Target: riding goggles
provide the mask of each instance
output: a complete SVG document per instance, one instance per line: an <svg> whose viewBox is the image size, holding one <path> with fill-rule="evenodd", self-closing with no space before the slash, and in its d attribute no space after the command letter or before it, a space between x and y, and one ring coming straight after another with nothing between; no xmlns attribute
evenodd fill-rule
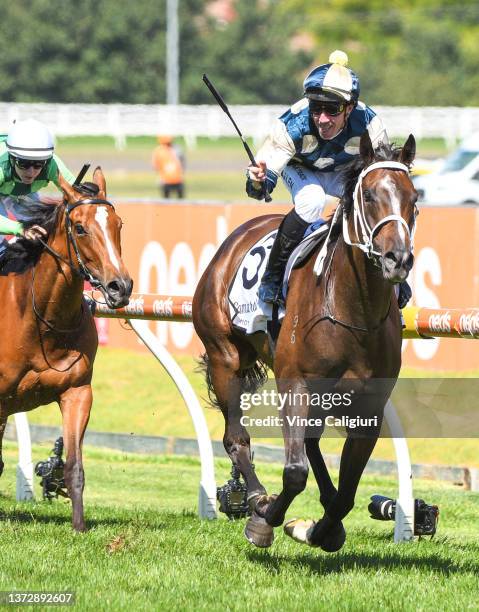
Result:
<svg viewBox="0 0 479 612"><path fill-rule="evenodd" d="M32 167L35 169L40 169L44 167L47 161L48 160L33 160L18 158L14 158L15 165L22 170L26 170Z"/></svg>
<svg viewBox="0 0 479 612"><path fill-rule="evenodd" d="M336 116L342 113L346 106L346 102L326 102L310 101L309 106L311 114L315 114L319 115L322 113L332 116Z"/></svg>

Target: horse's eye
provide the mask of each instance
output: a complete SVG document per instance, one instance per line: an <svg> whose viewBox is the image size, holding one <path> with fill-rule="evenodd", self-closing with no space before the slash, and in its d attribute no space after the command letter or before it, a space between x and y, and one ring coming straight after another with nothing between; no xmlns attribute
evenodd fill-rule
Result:
<svg viewBox="0 0 479 612"><path fill-rule="evenodd" d="M373 199L371 192L368 190L364 190L363 193L363 197L364 201L369 202L371 202Z"/></svg>
<svg viewBox="0 0 479 612"><path fill-rule="evenodd" d="M77 235L80 236L86 235L87 233L83 226L79 223L76 223L75 226L75 230Z"/></svg>

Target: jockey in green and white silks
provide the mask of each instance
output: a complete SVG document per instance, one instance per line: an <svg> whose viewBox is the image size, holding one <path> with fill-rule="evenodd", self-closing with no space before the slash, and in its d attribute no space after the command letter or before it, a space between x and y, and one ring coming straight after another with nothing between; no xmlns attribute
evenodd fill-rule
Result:
<svg viewBox="0 0 479 612"><path fill-rule="evenodd" d="M68 182L73 183L75 178L60 159L54 153L54 142L51 134L47 127L40 122L32 119L19 121L14 124L6 137L0 137L0 257L6 248L6 242L2 235L18 235L34 240L39 237L43 237L47 234L44 229L38 226L33 226L25 231L21 221L28 221L28 199L38 199L37 192L52 182L60 189L58 177L60 172Z"/></svg>
<svg viewBox="0 0 479 612"><path fill-rule="evenodd" d="M280 176L292 197L294 209L285 216L279 228L258 293L260 300L267 303L282 302L281 288L284 270L289 256L301 240L308 225L320 220L328 196L342 197L344 182L341 168L359 154L359 143L361 135L367 131L374 147L388 143L388 137L380 119L372 109L359 101L360 86L358 76L347 67L348 57L343 51L334 51L329 58L329 63L314 68L304 81L304 97L296 103L276 121L267 139L256 155L257 166L249 166L247 173L246 191L249 196L260 200L274 189Z"/></svg>

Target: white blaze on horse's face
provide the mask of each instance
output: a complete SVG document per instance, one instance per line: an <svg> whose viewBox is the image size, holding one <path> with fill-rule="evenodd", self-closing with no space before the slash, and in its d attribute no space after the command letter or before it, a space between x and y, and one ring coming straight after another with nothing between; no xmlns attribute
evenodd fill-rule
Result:
<svg viewBox="0 0 479 612"><path fill-rule="evenodd" d="M107 207L102 206L98 206L96 211L95 218L103 233L107 250L112 264L120 273L120 265L117 257L115 253L115 249L112 243L108 233L108 216L109 212Z"/></svg>
<svg viewBox="0 0 479 612"><path fill-rule="evenodd" d="M401 217L401 202L396 183L392 179L390 175L386 175L379 183L380 187L385 190L388 195L388 199L391 206L391 210L390 214L396 215L397 217ZM406 247L406 234L404 226L398 221L396 221L398 228L398 235L405 249Z"/></svg>

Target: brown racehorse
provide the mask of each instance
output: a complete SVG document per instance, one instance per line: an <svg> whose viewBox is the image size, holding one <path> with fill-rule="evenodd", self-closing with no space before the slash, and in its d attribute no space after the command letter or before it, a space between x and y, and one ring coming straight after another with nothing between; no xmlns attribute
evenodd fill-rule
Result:
<svg viewBox="0 0 479 612"><path fill-rule="evenodd" d="M196 331L205 345L208 387L225 417L224 448L244 476L253 513L246 526L245 535L250 542L263 547L272 545L274 527L282 525L291 501L306 487L309 460L319 488L324 515L302 540L328 551L338 550L346 540L342 520L352 509L359 481L379 434L385 405L399 373L401 361L401 320L393 285L406 279L413 262L412 237L415 221L417 195L407 172L415 156L415 140L411 134L402 149L383 145L374 151L367 133L360 140L360 154L347 170L345 192L332 222L331 241L323 275L319 278L312 272L318 249L298 268L291 272L284 320L274 350L263 332L247 336L232 327L228 308L227 291L244 256L256 241L279 225L282 217L273 215L256 218L237 228L221 246L200 281L193 300L193 317ZM277 496L267 496L251 465L249 434L241 424L240 394L252 390L264 381L264 364L273 369L279 392L290 398L283 409L283 434L285 445L285 461L282 492ZM349 390L352 384L359 393L348 413L369 417L378 423L371 428L346 429L347 437L342 451L338 489L332 483L319 448L320 431L310 432L304 424L310 412L309 403L293 399L306 393L310 397L318 381L332 381L334 391ZM368 384L375 380L381 381L370 394ZM331 415L342 416L342 407L331 409Z"/></svg>
<svg viewBox="0 0 479 612"><path fill-rule="evenodd" d="M63 432L66 449L65 482L72 505L74 530L85 531L83 504L84 474L82 462L82 441L89 418L92 401L91 381L98 340L93 318L83 298L84 281L88 280L101 290L111 308L120 308L128 303L132 288L132 281L121 258L120 236L121 220L106 197L106 183L101 169L97 168L89 185L94 196L79 193L60 177L64 200L56 205L32 202L29 210L32 220L28 225L41 224L49 233L46 244L36 244L20 239L6 253L0 264L0 306L3 332L0 336L0 446L8 416L20 411L27 411L54 401L59 403L63 421ZM0 475L4 468L0 454Z"/></svg>

